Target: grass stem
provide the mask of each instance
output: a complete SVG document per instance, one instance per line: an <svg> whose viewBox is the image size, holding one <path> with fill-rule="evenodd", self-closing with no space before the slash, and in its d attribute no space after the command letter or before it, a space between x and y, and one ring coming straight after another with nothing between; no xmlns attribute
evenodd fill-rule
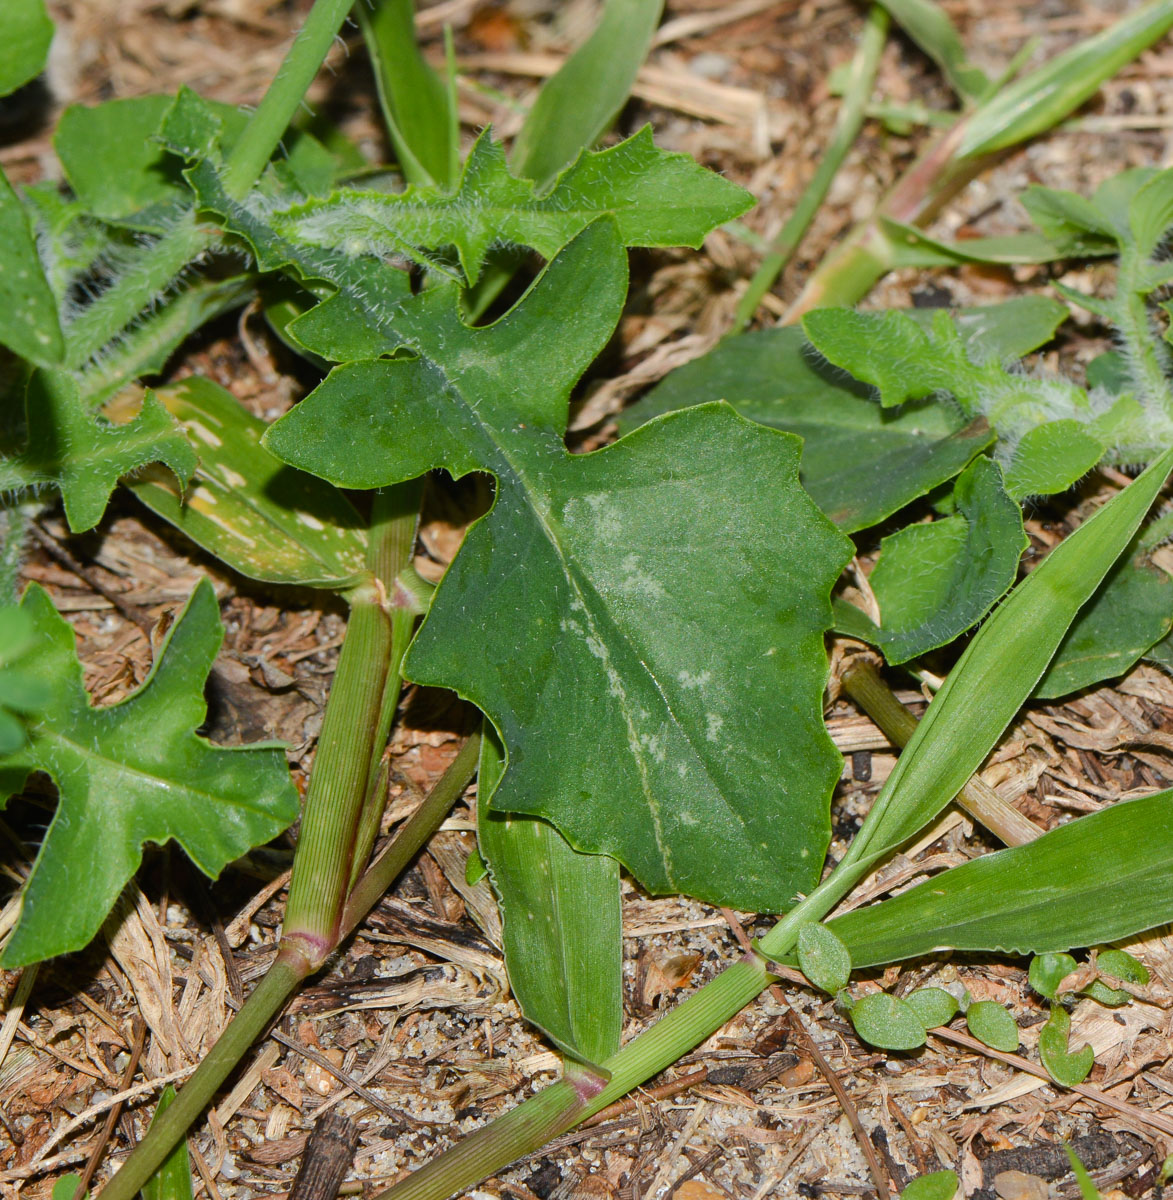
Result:
<svg viewBox="0 0 1173 1200"><path fill-rule="evenodd" d="M854 144L866 115L889 25L889 14L877 3L870 10L856 53L852 61L834 135L797 204L749 283L738 304L733 324L726 337L740 333L753 317L764 297L789 262L822 204L839 169Z"/></svg>

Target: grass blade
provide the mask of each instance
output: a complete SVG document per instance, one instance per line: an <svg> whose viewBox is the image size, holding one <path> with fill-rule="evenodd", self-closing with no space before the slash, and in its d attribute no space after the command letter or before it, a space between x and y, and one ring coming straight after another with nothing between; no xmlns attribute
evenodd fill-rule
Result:
<svg viewBox="0 0 1173 1200"><path fill-rule="evenodd" d="M662 12L663 0L607 0L602 19L587 41L574 52L542 88L514 144L511 167L518 175L535 180L540 190L577 157L581 150L592 147L626 102L637 73L647 53Z"/></svg>
<svg viewBox="0 0 1173 1200"><path fill-rule="evenodd" d="M1035 687L1071 623L1135 533L1173 465L1171 449L1055 549L1010 596L974 638L936 697L883 789L848 855L858 863L875 862L924 827L959 791L986 756Z"/></svg>
<svg viewBox="0 0 1173 1200"><path fill-rule="evenodd" d="M1173 912L1173 792L1165 791L1139 800L1124 801L1060 827L1027 844L985 856L948 871L896 897L835 918L829 926L847 947L855 968L896 961L947 948L972 952L1049 953L1116 940L1168 921Z"/></svg>
<svg viewBox="0 0 1173 1200"><path fill-rule="evenodd" d="M956 151L956 158L978 157L1012 146L1046 131L1073 112L1105 82L1173 27L1173 0L1157 0L1124 17L1102 32L1081 42L1045 63L1042 67L1000 91L969 120Z"/></svg>
<svg viewBox="0 0 1173 1200"><path fill-rule="evenodd" d="M414 29L414 0L377 0L371 5L360 3L354 7L374 68L380 104L399 166L409 183L423 186L434 185L446 190L454 184L458 171L458 120L448 87L421 55Z"/></svg>
<svg viewBox="0 0 1173 1200"><path fill-rule="evenodd" d="M937 63L953 88L964 99L977 99L989 89L990 82L982 71L969 63L956 29L946 13L932 0L881 0L889 15L922 50Z"/></svg>

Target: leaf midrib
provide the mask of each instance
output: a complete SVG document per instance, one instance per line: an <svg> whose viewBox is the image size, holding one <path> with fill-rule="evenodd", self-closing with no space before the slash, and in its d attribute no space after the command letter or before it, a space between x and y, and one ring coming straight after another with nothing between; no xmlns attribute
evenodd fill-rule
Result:
<svg viewBox="0 0 1173 1200"><path fill-rule="evenodd" d="M420 351L436 369L454 395L458 398L485 442L506 465L526 498L538 524L550 545L600 645L607 649L607 663L611 662L611 653L587 598L599 596L588 574L564 547L526 471L442 364L421 347ZM664 841L659 804L651 790L648 759L631 716L626 686L621 697L616 698L629 734L628 743L637 766L644 796L651 814L657 846L668 878L674 882L676 877L669 844ZM634 660L642 667L651 685L660 697L673 725L679 732L729 813L745 828L745 818L726 798L724 788L714 776L685 724L680 721L659 680L618 622L610 622ZM484 467L500 478L502 471L485 462ZM564 462L573 458L563 447Z"/></svg>

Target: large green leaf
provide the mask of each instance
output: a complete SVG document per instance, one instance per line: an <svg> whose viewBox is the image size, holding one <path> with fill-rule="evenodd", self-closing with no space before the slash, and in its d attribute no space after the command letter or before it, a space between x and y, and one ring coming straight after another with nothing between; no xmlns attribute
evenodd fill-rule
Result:
<svg viewBox="0 0 1173 1200"><path fill-rule="evenodd" d="M139 475L127 484L140 500L226 564L250 577L267 581L341 589L356 581L365 567L365 523L344 495L319 479L286 466L260 444L266 425L249 413L231 394L209 380L193 377L154 394L187 431L201 456L189 490L181 490L174 478L161 470Z"/></svg>
<svg viewBox="0 0 1173 1200"><path fill-rule="evenodd" d="M144 684L120 704L93 709L83 686L71 627L55 610L45 591L32 584L26 592L21 607L32 617L38 641L38 673L52 694L52 702L28 724L29 744L0 761L0 792L7 800L33 771L43 771L56 782L61 797L26 884L20 918L4 953L4 966L15 967L81 948L91 939L140 862L143 844L176 840L201 870L214 878L228 862L282 831L297 816L297 797L280 749L271 744L232 749L216 748L194 732L206 718L202 688L223 636L214 591L206 579L198 585L179 620L170 631Z"/></svg>
<svg viewBox="0 0 1173 1200"><path fill-rule="evenodd" d="M826 670L821 636L830 623L829 590L851 549L797 485L798 439L748 423L726 405L709 405L662 419L591 455L569 456L563 444L568 390L611 335L624 301L627 274L619 236L611 222L598 222L561 253L511 313L486 329L463 324L452 289L430 290L396 328L421 357L344 365L268 432L267 443L281 458L344 486L375 487L442 466L455 475L486 469L498 480L495 506L472 530L438 590L406 664L408 678L456 690L483 708L502 735L510 763L492 808L547 817L577 849L612 854L654 892L679 891L757 911L782 909L817 880L828 833L827 797L841 766L822 729L820 697Z"/></svg>
<svg viewBox="0 0 1173 1200"><path fill-rule="evenodd" d="M663 0L606 0L602 18L593 33L543 86L515 141L512 158L516 172L544 187L604 133L627 100L638 71L648 52L663 9Z"/></svg>
<svg viewBox="0 0 1173 1200"><path fill-rule="evenodd" d="M0 342L34 364L51 364L60 361L64 347L58 316L57 303L42 266L30 222L24 207L2 171L0 171L0 244L5 252L0 267Z"/></svg>
<svg viewBox="0 0 1173 1200"><path fill-rule="evenodd" d="M659 414L722 398L748 418L803 437L802 481L818 505L846 532L873 526L958 473L994 439L984 420L967 424L951 407L922 400L895 409L883 409L870 398L870 390L820 359L797 327L752 332L726 341L709 354L677 370L618 418L623 433ZM1066 313L1064 306L1039 297L1025 297L1003 304L959 311L954 319L963 342L975 356L1000 360L1020 357L1050 340ZM920 326L932 320L932 313L912 309L908 318Z"/></svg>
<svg viewBox="0 0 1173 1200"><path fill-rule="evenodd" d="M0 45L0 96L7 95L36 77L43 70L54 32L54 27L43 0L5 0L3 15L3 41Z"/></svg>
<svg viewBox="0 0 1173 1200"><path fill-rule="evenodd" d="M1145 654L1168 634L1173 623L1173 580L1164 572L1151 565L1143 553L1127 555L1119 561L1075 620L1034 693L1040 698L1052 699L1124 674Z"/></svg>
<svg viewBox="0 0 1173 1200"><path fill-rule="evenodd" d="M0 462L0 486L14 490L51 485L60 489L71 530L79 532L92 528L101 518L110 495L119 478L148 463L162 462L185 484L196 467L196 455L180 427L156 399L147 394L138 415L126 424L116 424L93 412L80 393L76 376L62 370L43 369L34 373L27 388L28 444L20 454Z"/></svg>
<svg viewBox="0 0 1173 1200"><path fill-rule="evenodd" d="M913 524L882 540L880 557L870 578L881 611L880 644L890 664L903 662L950 642L981 619L1014 582L1020 557L1027 544L1019 506L1004 493L998 466L983 456L971 464L955 483L956 514L929 524Z"/></svg>
<svg viewBox="0 0 1173 1200"><path fill-rule="evenodd" d="M828 925L848 947L855 967L896 961L944 949L1002 953L1050 953L1115 941L1173 919L1173 790L1118 804L1073 821L1025 845L984 856L943 873L898 896L835 918Z"/></svg>
<svg viewBox="0 0 1173 1200"><path fill-rule="evenodd" d="M478 844L499 900L503 924L503 940L510 986L527 1019L542 1028L560 1049L595 1066L617 1052L623 1023L622 982L622 921L618 862L609 856L576 852L549 822L539 818L493 812L488 805L504 772L504 749L490 731L485 732L478 775Z"/></svg>

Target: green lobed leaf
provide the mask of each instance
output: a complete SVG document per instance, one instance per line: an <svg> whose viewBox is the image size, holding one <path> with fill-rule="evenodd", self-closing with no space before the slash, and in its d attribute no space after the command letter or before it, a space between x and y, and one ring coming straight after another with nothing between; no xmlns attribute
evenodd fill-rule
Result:
<svg viewBox="0 0 1173 1200"><path fill-rule="evenodd" d="M647 55L663 9L663 0L606 0L602 17L590 36L543 86L514 143L512 159L517 174L545 186L604 134L627 100L638 71Z"/></svg>
<svg viewBox="0 0 1173 1200"><path fill-rule="evenodd" d="M1014 582L1020 557L1027 544L1019 508L1003 491L999 467L984 457L976 459L955 482L954 493L959 513L929 524L914 524L881 541L881 554L869 581L881 608L882 621L877 637L889 663L901 663L950 642L981 619Z"/></svg>
<svg viewBox="0 0 1173 1200"><path fill-rule="evenodd" d="M993 1001L979 1001L970 1003L965 1014L968 1029L972 1036L991 1048L1008 1053L1016 1052L1019 1044L1019 1031L1014 1019L1005 1007Z"/></svg>
<svg viewBox="0 0 1173 1200"><path fill-rule="evenodd" d="M797 952L800 969L813 986L832 995L836 994L848 984L851 971L850 956L840 940L826 926L811 922L800 928L797 945Z"/></svg>
<svg viewBox="0 0 1173 1200"><path fill-rule="evenodd" d="M1079 614L1059 646L1057 653L1034 692L1041 699L1052 699L1124 674L1173 628L1173 579L1149 563L1143 553L1134 553L1120 560Z"/></svg>
<svg viewBox="0 0 1173 1200"><path fill-rule="evenodd" d="M4 249L4 257L0 264L0 342L28 361L44 365L60 361L64 348L55 297L48 282L38 252L28 214L3 172L0 170L0 244Z"/></svg>
<svg viewBox="0 0 1173 1200"><path fill-rule="evenodd" d="M383 115L399 167L409 183L450 187L456 180L459 168L459 132L457 116L448 88L423 57L415 37L415 0L377 0L373 3L357 5L355 10L371 60Z"/></svg>
<svg viewBox="0 0 1173 1200"><path fill-rule="evenodd" d="M26 884L19 919L3 955L4 966L16 967L81 948L91 939L140 862L143 844L176 840L204 873L214 878L228 862L275 836L297 816L298 800L280 749L271 743L224 750L195 734L207 711L201 690L223 636L213 587L203 579L164 641L146 682L119 704L93 709L84 688L72 630L40 587L31 584L21 603L37 630L38 671L52 693L52 703L29 724L29 745L3 760L4 798L21 788L29 773L42 770L56 782L61 797Z"/></svg>
<svg viewBox="0 0 1173 1200"><path fill-rule="evenodd" d="M1064 1087L1072 1087L1082 1082L1086 1078L1094 1064L1094 1048L1087 1043L1074 1053L1068 1049L1071 1021L1069 1014L1061 1004L1054 1004L1051 1009L1050 1018L1040 1031L1038 1046L1041 1061L1054 1081Z"/></svg>
<svg viewBox="0 0 1173 1200"><path fill-rule="evenodd" d="M3 16L3 43L0 47L0 96L8 95L40 74L44 67L54 33L54 25L48 14L44 0L5 0Z"/></svg>
<svg viewBox="0 0 1173 1200"><path fill-rule="evenodd" d="M1173 790L1136 800L1121 802L1063 825L1028 844L987 855L947 871L900 895L834 919L828 925L847 946L856 967L897 961L944 949L1004 953L1062 954L1072 948L1119 940L1173 919L1173 874L1167 869L1173 855ZM1055 973L1049 970L1045 978L1032 973L1032 985L1047 983Z"/></svg>
<svg viewBox="0 0 1173 1200"><path fill-rule="evenodd" d="M186 1138L181 1138L162 1164L142 1188L140 1194L142 1200L193 1200L192 1169ZM173 1086L169 1084L163 1090L151 1121L152 1127L178 1096Z"/></svg>
<svg viewBox="0 0 1173 1200"><path fill-rule="evenodd" d="M489 803L504 773L504 751L497 738L488 733L482 744L477 801L478 842L501 908L505 957L511 988L526 1018L543 1030L560 1050L595 1066L617 1052L623 1023L622 934L619 863L608 856L575 852L550 823L539 818L492 812Z"/></svg>
<svg viewBox="0 0 1173 1200"><path fill-rule="evenodd" d="M1108 449L1153 443L1154 435L1146 428L1144 410L1130 394L1114 397L1086 391L1059 375L1041 378L1005 367L1003 360L966 344L947 312L938 312L929 325L919 326L900 310L876 313L826 308L809 313L803 323L813 343L831 362L878 388L881 404L896 405L929 396L949 396L967 418L984 418L999 436L999 455L1007 460L1006 490L1014 499L1066 490L1096 464Z"/></svg>
<svg viewBox="0 0 1173 1200"><path fill-rule="evenodd" d="M926 1030L940 1027L949 1023L960 1009L957 1000L947 991L941 988L923 987L915 990L906 997L906 1003L911 1007Z"/></svg>
<svg viewBox="0 0 1173 1200"><path fill-rule="evenodd" d="M549 258L594 220L607 215L615 220L625 246L699 246L710 229L745 212L754 202L746 191L696 164L689 156L662 151L653 144L650 126L625 141L602 151L582 153L544 192L508 172L503 151L487 132L479 137L470 152L456 189L450 193L437 188L409 187L402 194L345 189L326 199L309 201L269 215L269 223L280 236L298 244L379 257L400 254L443 267L448 259L431 252L455 247L464 279L475 284L489 247L503 243L532 248Z"/></svg>
<svg viewBox="0 0 1173 1200"><path fill-rule="evenodd" d="M76 377L66 371L41 369L33 374L27 388L28 441L24 451L0 463L0 486L16 489L52 485L61 491L70 528L78 533L96 526L119 478L149 463L163 462L183 484L190 479L198 460L183 431L157 400L148 393L138 414L126 424L115 424L93 411L81 395Z"/></svg>
<svg viewBox="0 0 1173 1200"><path fill-rule="evenodd" d="M872 992L856 1000L850 1012L850 1018L857 1034L867 1043L883 1049L901 1051L914 1050L924 1045L926 1031L914 1008L904 1000L886 992Z"/></svg>
<svg viewBox="0 0 1173 1200"><path fill-rule="evenodd" d="M1069 953L1042 953L1032 958L1029 968L1029 984L1036 992L1050 1000L1057 1000L1058 987L1061 981L1076 969L1076 961Z"/></svg>
<svg viewBox="0 0 1173 1200"><path fill-rule="evenodd" d="M901 1200L953 1200L960 1186L957 1174L951 1170L942 1170L917 1177L908 1184L901 1193Z"/></svg>
<svg viewBox="0 0 1173 1200"><path fill-rule="evenodd" d="M500 147L483 134L466 164L460 189L453 194L415 187L397 195L341 190L332 200L284 210L269 201L240 203L226 193L220 175L216 116L193 95L182 91L163 131L173 152L197 161L186 173L202 209L218 214L225 229L243 238L252 248L262 271L286 270L329 299L288 326L304 348L334 361L379 357L399 344L393 328L397 313L415 305L408 273L381 257L386 247L424 262L446 263L434 253L458 240L467 252L515 235L525 244L552 255L559 248L558 231L570 236L601 215L613 213L624 218L630 245L698 244L714 225L745 210L753 201L747 193L699 167L689 158L656 150L646 130L608 150L586 155L560 178L549 193L536 197L532 183L509 176ZM352 201L357 205L352 233L332 240ZM389 231L384 220L389 205L399 226ZM513 198L522 209L490 211ZM480 269L480 259L469 259L471 269ZM556 204L566 204L571 211L558 213Z"/></svg>
<svg viewBox="0 0 1173 1200"><path fill-rule="evenodd" d="M1060 544L1010 595L979 630L937 694L880 793L850 852L858 863L877 861L925 826L954 797L990 751L1043 674L1067 628L1131 540L1173 465L1171 449Z"/></svg>
<svg viewBox="0 0 1173 1200"><path fill-rule="evenodd" d="M830 623L829 590L851 549L797 485L798 439L748 423L723 404L668 416L590 455L571 456L563 444L568 390L612 334L626 293L626 259L614 224L599 221L563 250L514 309L488 328L469 328L460 318L454 289L429 290L396 327L419 358L354 363L336 369L316 391L270 429L265 442L279 457L346 487L379 487L441 465L455 476L486 469L498 480L495 506L472 530L436 593L404 668L409 679L453 689L480 706L501 733L510 763L492 808L544 816L579 850L611 854L654 892L680 891L754 911L785 909L817 880L829 833L827 800L842 765L822 729L820 697L827 667L821 637Z"/></svg>
<svg viewBox="0 0 1173 1200"><path fill-rule="evenodd" d="M343 589L356 583L364 569L366 547L365 522L343 494L320 479L286 466L260 443L266 424L250 414L232 394L207 379L192 377L153 394L186 431L201 454L189 488L180 490L174 478L159 470L138 475L127 484L142 502L223 562L248 577L269 582Z"/></svg>

